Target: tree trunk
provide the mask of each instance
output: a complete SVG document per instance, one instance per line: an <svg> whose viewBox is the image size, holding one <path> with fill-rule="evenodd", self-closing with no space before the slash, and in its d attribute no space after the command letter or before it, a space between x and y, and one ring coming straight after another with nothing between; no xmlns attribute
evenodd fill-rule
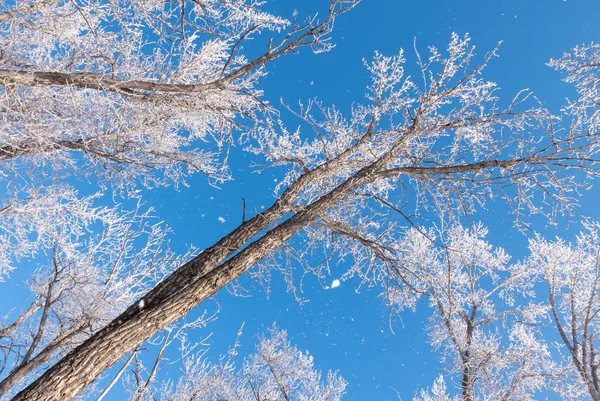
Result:
<svg viewBox="0 0 600 401"><path fill-rule="evenodd" d="M472 369L468 366L463 367L463 375L461 381L462 397L462 401L473 401L474 397L473 392L473 374Z"/></svg>
<svg viewBox="0 0 600 401"><path fill-rule="evenodd" d="M462 356L463 366L463 375L461 381L462 397L462 401L474 401L474 375L471 357L471 352L474 330L474 326L473 322L476 315L477 309L474 307L471 313L471 318L466 320L467 327L466 334L467 335L466 348Z"/></svg>

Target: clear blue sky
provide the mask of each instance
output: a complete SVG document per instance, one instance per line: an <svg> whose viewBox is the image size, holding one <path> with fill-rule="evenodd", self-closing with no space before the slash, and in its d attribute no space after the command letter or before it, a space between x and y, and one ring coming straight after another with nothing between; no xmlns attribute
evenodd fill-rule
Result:
<svg viewBox="0 0 600 401"><path fill-rule="evenodd" d="M600 0L454 0L364 0L357 8L337 21L334 37L337 46L331 53L315 55L305 50L299 55L288 56L268 66L269 75L262 83L271 103L278 103L280 98L291 104L314 97L347 111L353 101L362 101L368 76L362 62L377 50L389 56L404 47L409 65L414 65L413 40L422 50L431 45L445 47L452 32L469 33L480 52L485 53L502 40L500 58L494 59L486 72L486 77L497 82L505 95L510 96L527 87L555 111L565 97L574 95L572 88L560 80L560 74L544 65L547 61L578 44L600 40ZM238 328L245 322L242 353L251 351L257 335L274 322L288 332L293 343L313 353L318 367L337 370L349 381L347 401L368 400L397 400L395 388L404 400L410 400L417 389L430 386L442 367L430 349L424 329L428 310L423 306L415 313L404 313L399 320L392 321L378 289L356 288L358 282L346 281L338 288L328 291L311 279L305 284L303 297L311 301L300 305L285 289L279 277L275 278L269 300L261 288L244 279L250 297L234 297L224 290L215 297L222 309L218 320L199 335L214 333L210 340L213 355L224 352L234 342ZM273 189L280 177L275 170L252 175L250 165L252 158L237 147L230 158L235 180L224 184L218 189L207 185L205 178L197 176L177 192L170 188L154 190L147 194L147 204L155 207L157 215L175 231L171 244L180 249L192 244L202 249L211 245L241 222L241 196L246 199L249 217L274 202ZM501 205L491 205L490 210L478 216L490 229L490 240L518 258L524 255L526 244L524 237L512 228L512 222ZM318 12L325 13L326 0L270 0L267 9L290 19L295 9L299 19ZM581 201L583 214L600 219L596 201L600 192L593 188ZM535 230L572 237L579 228L576 223L568 228L552 229L539 222ZM299 123L287 115L286 122L293 128ZM337 278L344 271L341 265L331 278Z"/></svg>
<svg viewBox="0 0 600 401"><path fill-rule="evenodd" d="M502 89L501 95L512 96L520 89L529 88L552 109L556 110L566 96L574 96L572 88L560 80L561 75L544 64L578 44L600 40L600 0L536 0L466 1L429 0L417 1L383 0L364 0L355 10L337 21L334 38L338 46L329 54L314 55L304 50L300 55L286 57L269 66L269 75L263 83L268 98L276 104L280 98L291 104L314 97L347 110L352 101L362 101L368 76L362 62L377 50L388 56L405 47L408 66L415 62L412 50L414 38L421 50L432 44L444 48L452 32L470 34L480 53L486 53L501 39L500 58L494 59L486 72L487 79L495 80ZM424 305L414 314L406 313L401 316L403 323L392 321L377 288L356 290L357 282L345 281L338 289L326 290L310 279L303 295L311 301L300 306L277 277L269 300L265 298L263 290L244 279L251 296L246 298L235 297L223 291L216 297L222 308L218 321L211 325L213 352L223 352L234 340L237 329L245 322L242 353L251 350L256 335L274 322L288 331L293 342L301 348L311 350L319 367L337 369L350 382L346 400L395 400L397 389L403 400L411 399L416 389L430 386L442 367L427 344L424 329L428 312ZM175 231L174 244L193 244L202 248L210 245L238 225L241 218L241 196L246 198L249 216L273 203L273 188L279 178L276 170L251 175L249 167L251 158L237 148L232 156L235 181L224 184L221 189L209 187L201 176L192 179L191 186L176 193L169 189L153 191L157 212ZM512 228L512 220L501 205L491 205L490 210L477 216L490 227L490 240L518 258L526 251L526 239ZM324 12L325 0L271 0L269 10L289 18L296 9L300 18L318 11ZM580 201L584 215L600 218L596 204L600 191L593 189ZM571 238L580 227L576 224L553 229L538 221L534 228L551 236L558 234ZM290 118L287 122L294 128L298 122Z"/></svg>

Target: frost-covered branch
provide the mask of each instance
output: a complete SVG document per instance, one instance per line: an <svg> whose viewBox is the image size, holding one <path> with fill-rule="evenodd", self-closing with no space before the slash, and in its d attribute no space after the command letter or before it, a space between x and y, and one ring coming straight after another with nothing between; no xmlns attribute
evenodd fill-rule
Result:
<svg viewBox="0 0 600 401"><path fill-rule="evenodd" d="M60 235L52 236L53 250L47 260L39 259L42 264L28 282L29 289L34 300L24 312L15 316L14 312L4 311L7 315L0 331L0 395L13 394L29 382L32 374L43 369L79 344L119 314L124 307L135 300L168 274L173 267L181 263L182 259L176 256L168 249L165 236L168 231L159 225L150 225L150 214L137 212L117 215L113 212L113 219L91 236L85 231L76 236Z"/></svg>
<svg viewBox="0 0 600 401"><path fill-rule="evenodd" d="M585 231L579 235L576 243L570 244L560 238L549 242L539 235L530 241L530 256L527 262L529 268L539 274L547 289L546 297L553 319L555 328L566 350L566 358L575 371L575 377L579 376L579 380L575 379L562 390L566 393L581 394L581 390L594 400L600 400L600 382L598 371L600 360L598 355L600 320L600 290L599 286L600 248L599 227L590 223Z"/></svg>
<svg viewBox="0 0 600 401"><path fill-rule="evenodd" d="M138 179L148 185L179 183L190 173L200 172L219 182L229 177L223 153L234 138L231 134L248 120L258 120L259 113L271 109L261 98L263 93L256 84L266 74L265 65L275 59L308 46L317 52L331 49L330 35L335 19L354 7L358 0L333 0L327 15L322 21L310 17L305 23L291 22L261 10L264 2L255 0L158 2L121 2L116 6L104 0L84 1L60 0L31 4L25 1L6 3L0 10L0 110L3 116L0 143L0 159L11 165L19 158L46 156L58 170L83 162L117 187ZM243 50L257 35L269 31L273 35L261 56L248 60ZM83 159L73 155L73 151L81 152Z"/></svg>
<svg viewBox="0 0 600 401"><path fill-rule="evenodd" d="M550 352L535 325L545 320L546 308L529 301L533 286L528 266L521 264L509 264L509 256L501 249L494 249L485 241L486 229L479 224L470 229L455 227L441 233L428 231L426 236L412 228L397 244L399 264L398 274L391 273L386 279L387 298L394 309L415 308L419 298L425 295L432 310L429 327L430 343L442 353L442 360L449 362L448 374L457 378L461 401L488 400L532 400L535 392L548 387L547 379L555 372ZM436 382L432 392L438 391L441 384Z"/></svg>
<svg viewBox="0 0 600 401"><path fill-rule="evenodd" d="M289 401L294 400L339 401L345 393L346 381L337 374L331 371L324 375L316 368L313 358L308 352L301 351L290 343L285 331L272 326L265 335L260 337L254 353L237 362L237 343L229 352L227 356L222 356L219 363L209 362L205 350L188 352L192 346L184 340L181 350L186 354L181 360L183 375L174 379L155 381L147 388L143 398L138 391L132 398L138 400L148 400L159 399L167 401L207 401L212 400L235 401Z"/></svg>

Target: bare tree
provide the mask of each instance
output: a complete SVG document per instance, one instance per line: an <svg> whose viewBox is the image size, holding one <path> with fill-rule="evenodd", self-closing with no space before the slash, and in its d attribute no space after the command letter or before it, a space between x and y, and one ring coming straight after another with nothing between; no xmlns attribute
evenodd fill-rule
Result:
<svg viewBox="0 0 600 401"><path fill-rule="evenodd" d="M346 382L336 373L330 371L325 377L315 368L312 356L307 352L303 352L290 344L285 331L272 327L264 336L260 337L255 352L244 359L240 367L236 366L237 344L231 349L226 357L222 357L220 363L216 364L208 361L204 350L195 353L187 351L190 345L184 343L182 350L186 355L183 359L183 375L173 383L172 381L155 382L146 394L144 400L161 399L167 401L182 401L187 400L202 401L207 400L274 401L308 400L323 401L339 401L345 393Z"/></svg>
<svg viewBox="0 0 600 401"><path fill-rule="evenodd" d="M547 299L555 327L566 350L566 358L575 372L572 380L563 391L575 400L582 394L584 398L590 397L594 400L600 400L600 380L598 376L600 361L598 354L600 321L600 291L599 287L600 251L599 227L595 225L588 225L587 230L579 235L575 244L568 243L563 240L547 241L538 235L530 241L530 256L527 261L528 268L538 273L547 287Z"/></svg>
<svg viewBox="0 0 600 401"><path fill-rule="evenodd" d="M0 331L0 396L14 394L28 383L36 372L42 371L117 316L127 304L133 302L169 273L182 261L168 249L165 236L168 231L162 226L150 224L150 214L135 212L118 215L112 210L112 219L94 236L82 231L79 236L59 235L55 236L52 252L27 283L33 300L21 314L8 313Z"/></svg>
<svg viewBox="0 0 600 401"><path fill-rule="evenodd" d="M416 53L422 82L417 83L404 75L404 56L387 57L377 54L368 67L372 75L372 83L368 88L367 103L354 106L349 120L335 109L321 108L325 118L322 123L304 109L298 112L314 130L314 139L301 140L298 134L277 131L277 123L256 129L254 152L265 154L270 163L291 165L285 188L271 207L247 221L169 276L109 324L71 352L16 396L15 400L70 399L104 371L154 333L170 324L271 253L285 249L287 240L304 229L327 246L333 237L340 238L344 247L337 250L351 253L360 261L350 274L371 275L377 267L393 268L394 258L388 252L389 244L397 238L397 229L413 223L411 214L429 205L441 213L454 216L471 211L491 196L503 195L518 216L527 213L570 211L573 205L572 195L582 184L577 174L596 175L598 140L596 133L582 132L580 125L560 129L555 119L541 107L525 108L529 96L520 94L510 102L501 103L495 95L496 85L480 77L485 66L496 53L496 49L477 63L469 38L455 35L444 53L432 48L427 59ZM406 214L402 204L408 200L413 210Z"/></svg>
<svg viewBox="0 0 600 401"><path fill-rule="evenodd" d="M484 400L533 400L534 393L548 386L547 380L555 373L550 353L535 326L546 316L546 307L532 302L529 297L534 286L526 264L509 264L510 257L502 249L494 248L484 240L488 230L478 223L470 229L457 226L440 233L411 229L397 244L399 274L390 276L386 282L388 298L392 306L398 310L413 308L420 297L425 295L432 310L429 329L430 343L441 352L442 358L449 364L448 372L455 380L463 401ZM442 380L432 388L434 398L440 396ZM421 398L428 399L423 392Z"/></svg>
<svg viewBox="0 0 600 401"><path fill-rule="evenodd" d="M18 1L0 5L0 190L0 280L26 258L38 258L54 268L35 275L35 302L2 331L4 358L0 395L22 388L33 374L37 374L107 323L162 278L177 259L169 253L170 260L149 253L158 246L160 229L145 234L146 227L124 227L134 224L106 205L109 197L100 199L109 187L136 197L138 182L147 187L183 183L187 175L200 171L216 183L228 179L227 154L236 131L244 131L272 109L262 98L258 82L266 73L265 64L307 46L317 53L331 50L330 35L335 18L354 7L358 1L333 0L323 20L289 21L262 11L263 1L245 1L122 2L53 0L40 2ZM87 291L89 298L112 304L110 314L97 315L106 305L86 304L86 312L76 318L65 312L75 296L81 304ZM81 179L100 185L97 194L82 197L72 182ZM143 234L151 237L133 261L131 241ZM254 58L246 57L251 42L258 42ZM269 32L271 38L262 43L257 35ZM106 231L89 237L100 224ZM49 252L55 257L49 262L43 259ZM148 271L136 271L136 267L147 267ZM114 273L104 269L114 264Z"/></svg>

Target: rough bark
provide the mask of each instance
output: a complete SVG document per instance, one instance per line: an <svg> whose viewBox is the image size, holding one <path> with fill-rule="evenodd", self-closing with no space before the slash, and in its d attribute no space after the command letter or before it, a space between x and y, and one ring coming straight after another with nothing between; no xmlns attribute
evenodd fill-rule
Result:
<svg viewBox="0 0 600 401"><path fill-rule="evenodd" d="M472 364L470 350L471 349L474 331L474 327L473 320L469 319L466 321L467 327L467 340L465 350L463 356L463 375L461 380L462 398L463 401L474 401L474 370ZM474 317L475 309L473 309L472 317Z"/></svg>
<svg viewBox="0 0 600 401"><path fill-rule="evenodd" d="M46 71L23 71L0 69L0 81L4 85L16 85L33 87L40 86L53 86L60 87L69 86L84 89L92 89L117 92L127 94L133 94L147 92L173 93L177 94L190 93L198 93L213 89L221 88L225 85L218 80L213 83L192 85L186 84L166 84L162 83L138 80L126 80L122 81L92 73L70 73Z"/></svg>

